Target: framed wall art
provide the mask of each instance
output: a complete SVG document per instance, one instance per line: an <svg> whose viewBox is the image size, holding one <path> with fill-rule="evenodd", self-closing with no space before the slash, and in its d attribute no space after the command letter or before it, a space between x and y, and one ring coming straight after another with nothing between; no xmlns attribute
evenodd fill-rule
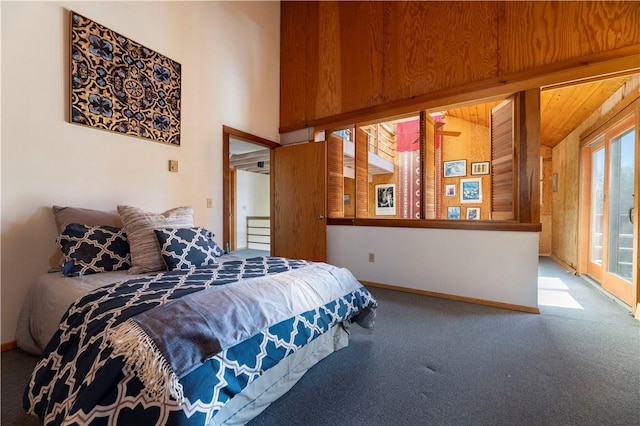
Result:
<svg viewBox="0 0 640 426"><path fill-rule="evenodd" d="M460 203L482 203L482 183L481 178L471 178L469 179L460 179Z"/></svg>
<svg viewBox="0 0 640 426"><path fill-rule="evenodd" d="M70 101L70 122L148 139L176 146L180 146L181 72L180 64L71 10Z"/></svg>
<svg viewBox="0 0 640 426"><path fill-rule="evenodd" d="M486 175L490 173L490 163L489 161L486 161L482 162L475 162L471 163L471 175Z"/></svg>
<svg viewBox="0 0 640 426"><path fill-rule="evenodd" d="M396 201L395 184L380 184L375 186L375 215L396 215Z"/></svg>
<svg viewBox="0 0 640 426"><path fill-rule="evenodd" d="M466 167L467 163L466 160L454 160L452 161L445 161L443 164L443 173L445 178L450 177L461 177L466 176Z"/></svg>
<svg viewBox="0 0 640 426"><path fill-rule="evenodd" d="M460 214L461 210L460 206L448 206L447 209L447 219L452 220L459 220L460 218Z"/></svg>
<svg viewBox="0 0 640 426"><path fill-rule="evenodd" d="M466 209L466 219L469 220L479 220L480 218L480 208L478 207L470 207Z"/></svg>
<svg viewBox="0 0 640 426"><path fill-rule="evenodd" d="M454 184L446 184L445 187L445 196L450 197L454 197L456 194L456 185Z"/></svg>

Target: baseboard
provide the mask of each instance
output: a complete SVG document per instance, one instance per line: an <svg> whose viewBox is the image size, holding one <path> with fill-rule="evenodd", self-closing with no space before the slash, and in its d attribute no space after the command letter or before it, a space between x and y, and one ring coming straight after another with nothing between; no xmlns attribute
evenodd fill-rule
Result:
<svg viewBox="0 0 640 426"><path fill-rule="evenodd" d="M0 351L2 351L2 352L17 348L17 343L14 339L14 341L6 342L0 344Z"/></svg>
<svg viewBox="0 0 640 426"><path fill-rule="evenodd" d="M535 314L539 314L540 312L538 308L521 305L511 304L481 299L428 291L409 288L361 280L360 281L363 285L415 294L416 294L469 303L500 308L504 309Z"/></svg>
<svg viewBox="0 0 640 426"><path fill-rule="evenodd" d="M577 275L578 273L576 268L575 267L568 264L556 256L552 254L548 256L554 261L560 265L563 269L570 271L573 275Z"/></svg>

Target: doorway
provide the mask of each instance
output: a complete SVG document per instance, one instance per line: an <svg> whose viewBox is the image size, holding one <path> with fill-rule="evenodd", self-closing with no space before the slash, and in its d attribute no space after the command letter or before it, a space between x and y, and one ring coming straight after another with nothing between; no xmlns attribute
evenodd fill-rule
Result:
<svg viewBox="0 0 640 426"><path fill-rule="evenodd" d="M223 240L226 251L246 257L269 255L271 251L271 176L270 172L271 150L280 145L275 142L223 125Z"/></svg>
<svg viewBox="0 0 640 426"><path fill-rule="evenodd" d="M587 257L587 274L593 278L607 291L632 308L636 300L633 284L633 272L636 267L637 255L634 248L635 232L637 228L634 224L635 218L634 201L636 190L636 140L635 115L632 114L611 125L583 147L584 180L587 184L585 204L587 215L588 229L586 241L587 247L584 252Z"/></svg>

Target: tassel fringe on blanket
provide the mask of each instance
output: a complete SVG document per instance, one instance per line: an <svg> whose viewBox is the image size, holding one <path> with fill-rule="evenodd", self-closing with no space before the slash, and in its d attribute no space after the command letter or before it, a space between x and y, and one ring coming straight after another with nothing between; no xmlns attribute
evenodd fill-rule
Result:
<svg viewBox="0 0 640 426"><path fill-rule="evenodd" d="M130 319L106 331L106 339L113 349L113 356L124 356L126 366L137 375L145 387L145 392L151 397L164 399L169 396L180 403L184 400L183 388L178 378L153 341L135 322Z"/></svg>

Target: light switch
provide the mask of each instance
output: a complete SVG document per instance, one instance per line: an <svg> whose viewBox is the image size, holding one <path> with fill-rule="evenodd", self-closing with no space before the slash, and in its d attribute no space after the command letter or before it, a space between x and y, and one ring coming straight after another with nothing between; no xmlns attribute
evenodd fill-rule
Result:
<svg viewBox="0 0 640 426"><path fill-rule="evenodd" d="M207 198L206 200L206 204L207 208L212 208L212 198Z"/></svg>
<svg viewBox="0 0 640 426"><path fill-rule="evenodd" d="M172 172L178 172L178 161L176 160L169 160L169 171Z"/></svg>

